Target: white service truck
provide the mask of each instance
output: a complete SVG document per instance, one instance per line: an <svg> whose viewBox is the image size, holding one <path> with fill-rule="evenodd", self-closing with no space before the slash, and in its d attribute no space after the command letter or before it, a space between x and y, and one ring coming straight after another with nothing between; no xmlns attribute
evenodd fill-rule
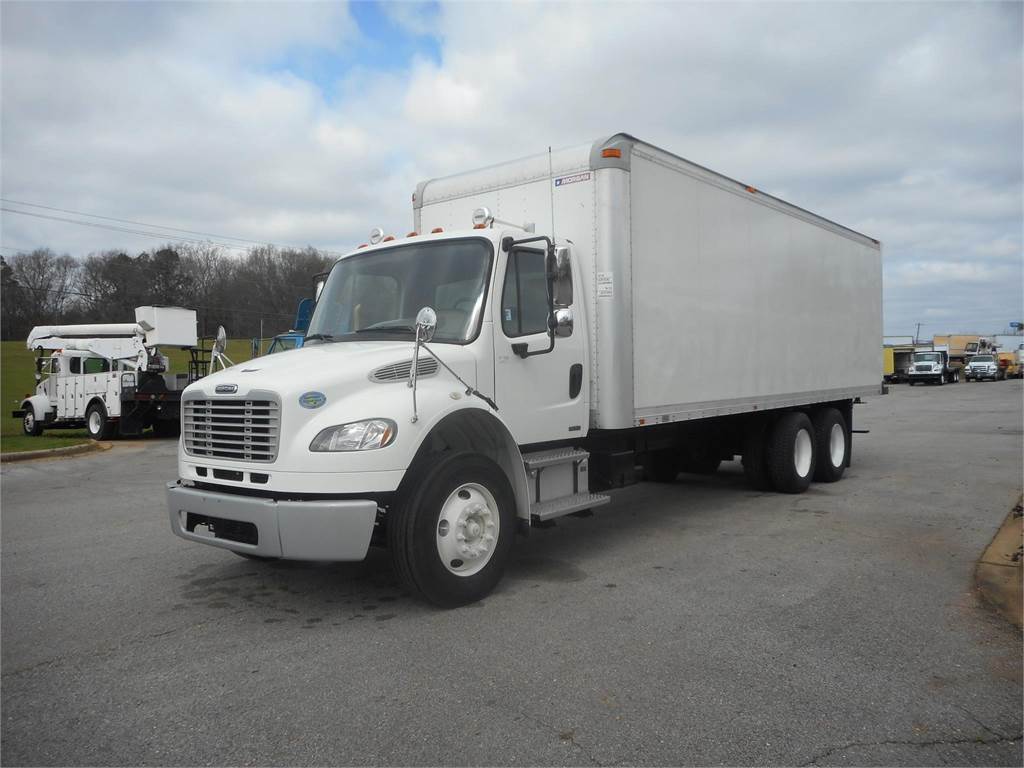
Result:
<svg viewBox="0 0 1024 768"><path fill-rule="evenodd" d="M150 425L158 435L177 435L180 423L179 399L182 392L197 374L168 373L169 360L158 347L176 347L197 350L196 311L177 307L144 306L135 308L135 323L35 326L27 338L27 348L37 352L35 393L27 397L12 415L21 419L25 435L39 436L46 429L77 428L85 426L92 439L107 439L115 435L128 436L137 435Z"/></svg>
<svg viewBox="0 0 1024 768"><path fill-rule="evenodd" d="M501 579L516 532L606 503L609 491L648 477L666 483L683 471L713 472L721 461L742 456L744 471L754 487L796 494L813 480L836 482L850 463L854 401L881 392L882 281L880 244L875 240L622 133L589 144L421 183L414 194L414 232L396 237L375 229L369 241L337 260L320 294L303 348L261 358L196 382L185 391L177 481L167 484L170 524L175 534L253 558L361 560L373 542L388 546L399 578L413 592L441 606L461 605L486 595Z"/></svg>

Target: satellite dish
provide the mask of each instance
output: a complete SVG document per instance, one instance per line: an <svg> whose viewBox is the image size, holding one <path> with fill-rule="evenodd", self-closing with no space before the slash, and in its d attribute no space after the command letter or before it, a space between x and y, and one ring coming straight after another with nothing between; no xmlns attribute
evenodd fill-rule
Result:
<svg viewBox="0 0 1024 768"><path fill-rule="evenodd" d="M225 328L221 325L218 328L213 348L214 352L218 355L223 354L226 348L227 340L227 336Z"/></svg>
<svg viewBox="0 0 1024 768"><path fill-rule="evenodd" d="M215 365L219 363L222 369L226 368L234 363L225 354L227 343L227 334L225 329L221 324L218 329L214 343L212 348L209 369L210 374L215 370Z"/></svg>

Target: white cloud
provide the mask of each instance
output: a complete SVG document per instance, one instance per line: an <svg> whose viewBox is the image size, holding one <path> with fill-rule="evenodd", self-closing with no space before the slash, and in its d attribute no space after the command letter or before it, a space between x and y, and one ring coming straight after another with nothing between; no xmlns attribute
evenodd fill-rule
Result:
<svg viewBox="0 0 1024 768"><path fill-rule="evenodd" d="M339 4L7 4L3 3L2 179L5 197L237 236L348 249L374 225L402 231L411 222L410 195L417 181L624 130L879 238L886 245L886 325L899 329L927 319L937 293L949 295L965 325L995 323L1021 311L1021 4L686 4L452 3L440 7L399 3L382 7L389 18L412 36L437 35L441 59L412 56L403 66L375 69L368 61L346 59L360 38L349 11ZM150 241L4 214L3 245L21 248L44 244L77 253L112 245L141 247ZM332 90L279 65L290 57L308 55L340 61Z"/></svg>

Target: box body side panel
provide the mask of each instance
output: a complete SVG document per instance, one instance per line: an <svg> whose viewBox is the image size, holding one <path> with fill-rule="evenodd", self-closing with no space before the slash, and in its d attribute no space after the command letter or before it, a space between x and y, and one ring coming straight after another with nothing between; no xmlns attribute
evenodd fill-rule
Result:
<svg viewBox="0 0 1024 768"><path fill-rule="evenodd" d="M879 247L865 238L856 239L756 200L756 193L740 192L707 182L664 158L635 150L630 184L633 297L634 406L636 419L695 417L717 403L743 404L741 411L788 401L805 392L809 402L832 393L877 391L882 373L881 255Z"/></svg>

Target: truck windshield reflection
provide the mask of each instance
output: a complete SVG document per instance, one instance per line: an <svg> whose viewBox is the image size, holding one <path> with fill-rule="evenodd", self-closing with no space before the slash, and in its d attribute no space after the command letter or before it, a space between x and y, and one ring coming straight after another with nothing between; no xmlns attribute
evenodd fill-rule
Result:
<svg viewBox="0 0 1024 768"><path fill-rule="evenodd" d="M479 330L492 255L490 243L482 239L468 239L404 245L351 256L338 262L331 271L318 302L307 335L308 344L360 340L409 340L415 336L415 319L420 307L429 306L435 309L438 320L433 342L465 344L475 338Z"/></svg>

